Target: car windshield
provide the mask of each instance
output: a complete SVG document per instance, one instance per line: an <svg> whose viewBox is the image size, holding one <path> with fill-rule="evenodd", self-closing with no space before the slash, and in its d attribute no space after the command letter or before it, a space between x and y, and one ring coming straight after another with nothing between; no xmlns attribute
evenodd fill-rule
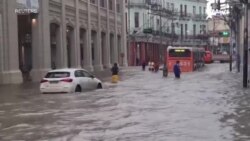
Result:
<svg viewBox="0 0 250 141"><path fill-rule="evenodd" d="M70 72L50 72L44 77L47 78L65 78L70 76Z"/></svg>

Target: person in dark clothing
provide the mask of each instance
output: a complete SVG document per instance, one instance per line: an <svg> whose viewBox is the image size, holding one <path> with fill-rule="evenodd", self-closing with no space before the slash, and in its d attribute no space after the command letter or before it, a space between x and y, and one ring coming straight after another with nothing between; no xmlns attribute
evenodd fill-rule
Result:
<svg viewBox="0 0 250 141"><path fill-rule="evenodd" d="M159 64L156 62L154 65L154 71L157 72L158 72L159 68Z"/></svg>
<svg viewBox="0 0 250 141"><path fill-rule="evenodd" d="M173 70L175 75L176 76L174 77L179 79L180 77L181 72L180 67L179 63L180 65L180 61L176 61L176 65L175 63Z"/></svg>
<svg viewBox="0 0 250 141"><path fill-rule="evenodd" d="M118 74L119 70L117 63L114 63L114 65L111 70L112 72L112 83L118 83L119 79L119 78Z"/></svg>
<svg viewBox="0 0 250 141"><path fill-rule="evenodd" d="M112 75L118 75L119 69L117 63L114 63L114 65L111 70L112 71Z"/></svg>
<svg viewBox="0 0 250 141"><path fill-rule="evenodd" d="M167 77L168 75L168 69L166 63L164 63L163 70L163 77Z"/></svg>
<svg viewBox="0 0 250 141"><path fill-rule="evenodd" d="M144 61L143 60L142 66L142 70L145 71L146 66L146 62Z"/></svg>

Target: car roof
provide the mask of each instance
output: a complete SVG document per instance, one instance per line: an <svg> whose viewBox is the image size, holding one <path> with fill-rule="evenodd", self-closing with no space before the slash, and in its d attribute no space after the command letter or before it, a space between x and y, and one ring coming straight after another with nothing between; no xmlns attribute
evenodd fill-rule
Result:
<svg viewBox="0 0 250 141"><path fill-rule="evenodd" d="M77 70L82 70L87 71L87 70L79 68L66 68L62 69L57 69L49 71L50 72L73 72Z"/></svg>

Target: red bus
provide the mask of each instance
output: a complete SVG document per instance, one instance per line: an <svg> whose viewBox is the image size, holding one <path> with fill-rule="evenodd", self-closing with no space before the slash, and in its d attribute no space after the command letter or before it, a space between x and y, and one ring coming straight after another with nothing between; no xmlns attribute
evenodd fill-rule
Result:
<svg viewBox="0 0 250 141"><path fill-rule="evenodd" d="M213 55L211 51L206 51L205 54L204 59L205 63L212 63L213 61Z"/></svg>
<svg viewBox="0 0 250 141"><path fill-rule="evenodd" d="M205 63L204 64L205 49L201 48L189 47L168 47L167 56L166 54L167 65L169 69L167 70L172 71L173 71L173 67L176 63L176 61L180 61L181 71L184 72L190 72L194 71L198 68L199 68L203 67Z"/></svg>

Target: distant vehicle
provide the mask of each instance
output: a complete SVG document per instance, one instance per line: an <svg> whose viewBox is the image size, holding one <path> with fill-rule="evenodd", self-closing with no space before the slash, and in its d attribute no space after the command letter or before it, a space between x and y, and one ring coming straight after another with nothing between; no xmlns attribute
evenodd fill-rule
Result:
<svg viewBox="0 0 250 141"><path fill-rule="evenodd" d="M225 51L221 53L224 55L226 55L229 54Z"/></svg>
<svg viewBox="0 0 250 141"><path fill-rule="evenodd" d="M87 71L83 69L56 69L58 70L49 71L43 79L41 80L40 85L40 92L43 93L65 93L82 92L83 90L100 89L102 88L102 82L93 75Z"/></svg>
<svg viewBox="0 0 250 141"><path fill-rule="evenodd" d="M213 55L211 51L206 51L205 54L204 59L205 63L212 63L213 61Z"/></svg>
<svg viewBox="0 0 250 141"><path fill-rule="evenodd" d="M205 65L204 58L205 54L205 50L204 48L188 47L168 47L167 56L166 54L167 65L169 69L167 70L172 71L173 71L173 67L178 59L180 61L181 69L182 72L190 72L194 71L199 68L203 67Z"/></svg>
<svg viewBox="0 0 250 141"><path fill-rule="evenodd" d="M213 61L219 61L220 63L229 62L230 60L230 55L226 53L222 54L224 53L220 54L214 54L213 57Z"/></svg>

